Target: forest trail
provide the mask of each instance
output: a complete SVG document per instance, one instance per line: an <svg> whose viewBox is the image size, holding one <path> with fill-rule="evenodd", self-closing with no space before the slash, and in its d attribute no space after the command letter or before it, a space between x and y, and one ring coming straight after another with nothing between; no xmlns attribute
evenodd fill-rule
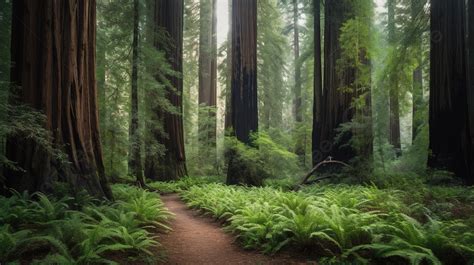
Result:
<svg viewBox="0 0 474 265"><path fill-rule="evenodd" d="M177 194L162 196L162 199L168 209L176 215L171 225L173 231L167 234L160 236L160 242L165 250L165 254L167 258L165 264L195 265L200 264L250 264L304 264L304 262L299 262L288 257L276 256L272 257L261 254L254 251L247 251L243 249L236 244L232 235L223 231L221 226L210 218L199 216L197 212L189 209L180 199Z"/></svg>

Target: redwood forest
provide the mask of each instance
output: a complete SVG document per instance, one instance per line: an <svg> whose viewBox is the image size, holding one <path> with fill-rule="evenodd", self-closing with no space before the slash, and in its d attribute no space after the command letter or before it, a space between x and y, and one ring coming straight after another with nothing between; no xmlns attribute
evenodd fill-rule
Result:
<svg viewBox="0 0 474 265"><path fill-rule="evenodd" d="M0 0L0 264L59 264L70 265L109 264L275 264L474 265L474 0Z"/></svg>

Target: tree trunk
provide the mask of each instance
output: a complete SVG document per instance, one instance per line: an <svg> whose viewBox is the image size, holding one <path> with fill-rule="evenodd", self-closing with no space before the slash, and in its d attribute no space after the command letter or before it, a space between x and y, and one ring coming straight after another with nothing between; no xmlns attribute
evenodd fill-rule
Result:
<svg viewBox="0 0 474 265"><path fill-rule="evenodd" d="M0 40L0 106L2 106L2 111L0 111L0 124L3 124L6 120L6 113L3 108L7 104L7 100L9 91L10 61L10 47L11 39L10 41L11 31L11 11L12 5L11 1L0 1L0 36L2 36ZM5 150L6 140L3 135L0 135L0 157L3 157L5 154ZM2 165L0 165L0 186L2 186L3 178L3 174Z"/></svg>
<svg viewBox="0 0 474 265"><path fill-rule="evenodd" d="M474 163L472 145L470 138L470 115L468 107L467 57L465 43L466 24L465 1L461 0L446 1L442 0L432 0L431 7L431 38L430 103L430 131L429 129L431 155L428 163L431 168L452 171L470 185L474 183L473 169Z"/></svg>
<svg viewBox="0 0 474 265"><path fill-rule="evenodd" d="M417 68L413 72L413 103L412 134L412 140L414 141L418 133L418 129L422 124L422 120L418 112L422 108L423 102L423 82L422 63L423 59L422 54L422 40L421 36L417 36L414 45L417 50ZM417 18L423 10L423 1L417 0L411 0L412 19L415 24Z"/></svg>
<svg viewBox="0 0 474 265"><path fill-rule="evenodd" d="M293 23L294 39L293 37L294 55L295 74L294 78L295 82L294 93L294 101L293 105L296 125L295 127L297 128L302 125L303 120L302 105L302 100L301 96L302 92L301 71L302 63L299 62L300 58L299 27L298 22L299 24L298 0L293 0ZM305 152L304 139L298 135L297 136L295 148L295 152L298 156L302 165L306 164L305 163Z"/></svg>
<svg viewBox="0 0 474 265"><path fill-rule="evenodd" d="M217 44L216 31L217 17L215 13L216 0L201 0L200 5L200 31L199 54L199 107L205 107L199 111L199 139L201 146L215 148L216 144L216 114L215 110L216 106L217 90Z"/></svg>
<svg viewBox="0 0 474 265"><path fill-rule="evenodd" d="M232 0L232 75L231 96L232 128L233 135L240 141L246 144L251 144L250 134L257 131L258 127L257 76L257 0ZM237 153L232 150L229 159L229 163L227 179L227 184L247 184L254 185L258 184L258 176L254 176L250 170L240 160Z"/></svg>
<svg viewBox="0 0 474 265"><path fill-rule="evenodd" d="M187 171L185 163L183 120L182 114L183 110L182 99L183 85L182 76L167 76L170 82L172 87L167 87L167 98L174 107L176 107L178 114L162 110L157 110L157 115L162 120L164 131L167 135L157 134L155 136L158 141L163 144L166 149L165 154L160 157L148 157L146 163L145 176L151 179L164 181L169 180L175 180L187 175ZM182 47L183 41L183 18L184 4L183 0L155 0L154 15L155 27L155 31L165 30L171 41L171 45L156 36L154 41L154 45L157 49L165 51L174 71L181 74L183 73L182 59L183 55Z"/></svg>
<svg viewBox="0 0 474 265"><path fill-rule="evenodd" d="M141 155L141 140L139 130L139 121L138 78L139 42L139 0L133 0L133 12L134 16L133 23L132 62L131 106L131 114L130 131L129 142L130 146L129 151L129 161L128 161L130 173L134 176L139 184L143 186L145 185L142 166Z"/></svg>
<svg viewBox="0 0 474 265"><path fill-rule="evenodd" d="M318 150L321 143L319 133L321 131L322 101L322 64L321 41L321 11L320 9L321 5L320 0L313 0L314 16L314 88L313 111L313 119L312 142L312 162L314 166L320 161L325 159Z"/></svg>
<svg viewBox="0 0 474 265"><path fill-rule="evenodd" d="M321 124L318 135L319 139L313 149L313 157L322 159L314 161L312 163L319 163L327 157L331 156L338 160L347 162L355 156L355 151L347 144L352 137L350 133L345 133L337 143L334 138L338 135L337 130L341 124L351 121L355 111L351 107L352 101L354 94L340 91L340 88L350 85L355 80L354 69L338 69L338 61L341 57L341 49L339 39L341 26L349 17L348 11L344 0L335 0L326 3L325 7L324 54L324 74L321 111Z"/></svg>
<svg viewBox="0 0 474 265"><path fill-rule="evenodd" d="M468 0L468 36L469 34L468 43L469 61L468 59L469 71L468 77L469 81L468 95L469 101L468 100L469 109L470 125L471 143L474 149L474 0Z"/></svg>
<svg viewBox="0 0 474 265"><path fill-rule="evenodd" d="M227 75L232 77L232 18L232 0L228 0L228 18L229 28L227 38L227 52L226 56L227 56L226 60L227 66ZM231 98L231 78L228 77L226 80L229 80L226 85L226 93L225 95L226 105L224 123L224 127L226 131L231 129L232 125Z"/></svg>
<svg viewBox="0 0 474 265"><path fill-rule="evenodd" d="M398 80L397 73L389 73L389 90L390 107L389 111L390 115L390 134L389 141L392 146L399 152L401 151L400 128L400 108L399 99ZM396 44L396 32L395 11L396 5L395 0L388 0L387 4L388 8L388 41L393 48Z"/></svg>
<svg viewBox="0 0 474 265"><path fill-rule="evenodd" d="M26 171L7 171L6 185L20 191L49 191L54 180L68 182L75 190L85 189L91 194L99 197L103 196L112 197L104 172L99 130L96 83L96 59L95 55L96 37L96 2L92 0L37 1L17 0L13 2L12 45L12 57L11 82L22 88L18 92L18 100L43 112L47 119L45 126L50 130L56 145L63 148L71 163L65 165L40 148L38 144L23 138L9 138L7 145L7 157L16 163Z"/></svg>

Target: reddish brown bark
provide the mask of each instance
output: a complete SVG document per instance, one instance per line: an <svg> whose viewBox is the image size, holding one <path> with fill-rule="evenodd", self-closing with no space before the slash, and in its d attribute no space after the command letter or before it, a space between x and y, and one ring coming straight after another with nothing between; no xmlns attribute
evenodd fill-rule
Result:
<svg viewBox="0 0 474 265"><path fill-rule="evenodd" d="M320 0L313 0L314 16L314 88L313 111L313 120L312 143L312 161L314 166L320 161L325 158L318 157L318 150L321 143L320 138L318 134L320 133L322 124L321 125L322 105L322 64L321 41L321 5Z"/></svg>
<svg viewBox="0 0 474 265"><path fill-rule="evenodd" d="M469 37L468 42L469 62L468 60L469 67L469 71L468 75L469 83L468 95L469 101L468 100L469 110L470 124L471 132L470 130L471 138L471 144L474 150L474 0L468 0L468 35Z"/></svg>
<svg viewBox="0 0 474 265"><path fill-rule="evenodd" d="M174 107L176 107L178 113L173 113L161 110L157 110L157 115L163 123L164 131L166 135L160 133L155 135L158 142L163 144L166 149L165 154L159 157L148 157L145 166L145 173L146 177L157 180L173 180L181 178L187 174L185 162L183 119L182 115L183 111L182 97L183 87L182 76L167 76L172 86L167 88L167 98ZM175 72L183 74L183 67L182 63L183 55L182 47L183 43L183 18L184 4L183 0L155 0L154 13L155 31L164 30L169 38L167 42L157 37L161 34L155 34L154 46L158 49L166 52L170 64Z"/></svg>
<svg viewBox="0 0 474 265"><path fill-rule="evenodd" d="M467 58L465 41L466 31L466 8L464 0L453 0L449 1L433 0L431 4L431 42L430 97L429 122L430 148L432 153L429 159L429 166L432 168L446 170L454 172L468 184L474 184L474 158L471 139L470 117L469 108L469 97L467 75Z"/></svg>
<svg viewBox="0 0 474 265"><path fill-rule="evenodd" d="M341 51L339 39L341 26L349 17L349 11L344 0L335 0L326 3L325 9L324 52L324 78L321 108L321 125L317 134L318 139L313 147L313 155L314 159L313 163L318 163L331 156L338 160L347 162L354 157L355 153L348 143L352 136L350 132L345 133L336 143L335 138L338 134L337 130L341 124L351 121L354 115L354 110L351 105L355 93L343 92L339 88L351 85L355 79L354 70L347 68L342 69L338 62L341 57Z"/></svg>
<svg viewBox="0 0 474 265"><path fill-rule="evenodd" d="M16 163L26 171L12 171L7 173L6 185L17 190L42 191L50 190L53 181L59 180L69 183L75 190L84 189L96 196L112 196L104 172L98 122L95 55L96 39L96 2L92 0L66 0L60 1L46 0L40 1L18 0L13 2L12 41L12 57L11 82L19 86L17 100L42 111L47 119L45 126L51 131L56 146L62 147L70 160L70 164L61 164L37 144L26 139L18 138L9 138L7 146L7 157Z"/></svg>
<svg viewBox="0 0 474 265"><path fill-rule="evenodd" d="M232 75L231 94L232 134L240 141L247 144L251 143L250 133L257 131L258 127L257 76L257 0L232 0ZM253 185L258 184L258 180L248 169L246 165L240 162L232 150L229 159L229 163L227 179L227 184L248 184Z"/></svg>

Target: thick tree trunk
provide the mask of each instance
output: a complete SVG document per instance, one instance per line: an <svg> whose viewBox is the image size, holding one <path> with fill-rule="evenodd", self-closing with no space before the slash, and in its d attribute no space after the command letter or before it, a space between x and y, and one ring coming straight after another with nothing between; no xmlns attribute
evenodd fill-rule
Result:
<svg viewBox="0 0 474 265"><path fill-rule="evenodd" d="M389 87L390 89L389 93L390 105L389 111L390 115L390 133L389 142L397 151L401 151L400 118L400 110L398 82L397 73L389 73ZM388 40L390 45L396 45L396 34L395 13L395 9L396 5L395 0L388 0L387 4L388 8Z"/></svg>
<svg viewBox="0 0 474 265"><path fill-rule="evenodd" d="M422 60L422 40L421 36L417 36L415 42L414 46L418 49L417 58L417 68L413 72L413 104L412 135L412 140L414 141L418 133L418 129L422 124L422 120L418 112L421 108L423 104L423 83ZM415 23L417 18L423 10L423 5L424 1L416 0L411 0L412 19Z"/></svg>
<svg viewBox="0 0 474 265"><path fill-rule="evenodd" d="M185 163L183 120L182 114L183 110L182 98L183 86L182 76L169 76L168 78L172 86L167 88L167 97L171 104L177 108L178 114L168 112L161 110L157 110L157 115L161 118L166 135L159 134L155 135L156 139L163 144L166 149L165 154L160 157L147 157L145 172L146 177L156 180L175 180L187 175L187 171ZM155 0L154 14L155 26L155 30L165 30L170 38L171 44L164 42L157 37L155 39L154 44L156 48L165 51L172 66L174 71L181 74L183 73L182 59L183 55L182 47L183 41L183 18L184 4L183 0Z"/></svg>
<svg viewBox="0 0 474 265"><path fill-rule="evenodd" d="M469 62L468 60L469 70L468 78L469 80L468 96L469 100L468 102L469 108L470 125L471 143L474 149L474 0L468 0L468 36L469 34L468 42Z"/></svg>
<svg viewBox="0 0 474 265"><path fill-rule="evenodd" d="M51 189L52 182L56 180L67 182L76 190L85 189L93 195L112 197L104 172L100 139L98 117L95 64L96 28L96 2L92 0L73 0L55 1L49 0L39 1L17 0L13 2L12 55L13 66L11 70L11 81L22 88L18 91L18 100L43 112L47 119L45 126L50 130L56 145L63 148L71 163L63 165L35 143L23 138L9 138L7 145L7 157L16 163L26 171L7 171L6 185L17 190L46 191Z"/></svg>
<svg viewBox="0 0 474 265"><path fill-rule="evenodd" d="M232 0L232 75L231 96L232 128L233 135L240 141L246 144L251 144L250 134L257 131L258 127L257 76L257 0ZM254 185L258 184L258 176L254 176L238 158L238 154L231 150L227 178L227 184L247 184Z"/></svg>
<svg viewBox="0 0 474 265"><path fill-rule="evenodd" d="M215 112L217 96L217 38L216 31L217 17L215 12L216 4L216 0L201 0L200 5L200 31L199 54L199 107L205 107L199 111L199 140L202 146L211 148L216 146L216 112Z"/></svg>
<svg viewBox="0 0 474 265"><path fill-rule="evenodd" d="M468 184L474 184L473 168L474 164L472 145L470 138L470 118L468 106L467 57L465 43L466 24L465 1L461 0L446 1L442 0L433 0L431 4L431 38L430 103L430 148L432 153L429 159L430 168L453 171Z"/></svg>
<svg viewBox="0 0 474 265"><path fill-rule="evenodd" d="M321 11L320 9L321 5L320 0L313 0L314 16L314 88L313 111L313 119L312 142L312 162L314 166L320 161L324 160L324 158L318 150L321 143L319 134L321 130L322 120L322 103L323 99L322 90L322 64L321 41Z"/></svg>
<svg viewBox="0 0 474 265"><path fill-rule="evenodd" d="M133 3L134 17L132 51L132 68L131 101L131 116L130 129L129 142L130 146L129 151L129 159L128 163L130 172L136 179L139 184L143 186L145 185L143 174L141 155L141 140L139 130L139 122L138 77L139 43L139 0L134 0Z"/></svg>
<svg viewBox="0 0 474 265"><path fill-rule="evenodd" d="M7 100L9 91L10 73L10 50L11 22L11 13L12 5L11 1L0 1L0 36L2 36L0 39L0 106L4 106L7 104ZM6 140L2 134L0 137L0 157L3 157L5 154L5 150ZM2 111L0 111L0 124L3 124L6 120L6 114L2 107ZM0 165L0 185L2 187L3 177L3 172L2 165Z"/></svg>
<svg viewBox="0 0 474 265"><path fill-rule="evenodd" d="M341 57L341 49L339 39L341 26L348 18L348 11L344 0L336 0L326 3L325 8L324 68L323 93L323 101L321 105L321 125L317 134L319 139L313 149L313 157L318 159L312 163L319 163L327 157L331 156L338 160L347 162L355 156L355 151L347 144L352 136L350 132L344 134L337 143L334 138L339 134L337 130L341 124L351 121L354 114L354 111L351 105L353 97L353 93L341 92L340 88L347 86L353 83L355 77L353 69L339 69L338 65L338 61Z"/></svg>

